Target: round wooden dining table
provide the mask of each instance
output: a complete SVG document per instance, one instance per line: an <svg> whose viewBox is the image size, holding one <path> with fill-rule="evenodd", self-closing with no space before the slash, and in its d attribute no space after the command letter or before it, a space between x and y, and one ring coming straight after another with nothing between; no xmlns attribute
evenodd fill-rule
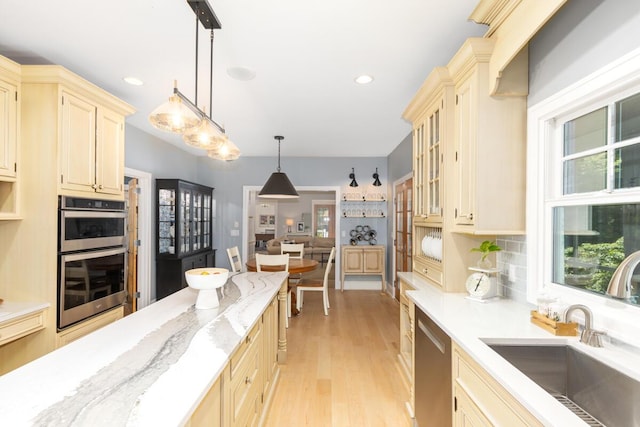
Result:
<svg viewBox="0 0 640 427"><path fill-rule="evenodd" d="M291 274L295 274L307 272L312 271L317 268L318 264L319 264L317 260L304 258L302 259L289 259L289 265L288 272ZM246 262L247 270L253 272L257 271L256 261L254 257ZM263 266L262 269L264 271L279 271L278 266Z"/></svg>
<svg viewBox="0 0 640 427"><path fill-rule="evenodd" d="M310 259L304 258L302 259L290 259L288 271L291 274L295 274L313 271L318 265L318 261ZM299 312L296 307L296 297L295 293L289 287L288 292L291 292L291 314L295 316L299 314ZM257 270L256 261L254 257L246 262L247 270L251 272L256 272ZM279 266L262 266L262 271L268 272L269 271L280 271Z"/></svg>

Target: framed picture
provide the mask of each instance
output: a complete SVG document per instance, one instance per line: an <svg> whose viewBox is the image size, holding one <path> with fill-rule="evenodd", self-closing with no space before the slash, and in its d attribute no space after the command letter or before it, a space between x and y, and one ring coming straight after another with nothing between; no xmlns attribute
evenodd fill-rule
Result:
<svg viewBox="0 0 640 427"><path fill-rule="evenodd" d="M304 227L305 229L304 222L297 222L297 226L296 231L299 232L304 232Z"/></svg>
<svg viewBox="0 0 640 427"><path fill-rule="evenodd" d="M260 215L259 218L259 224L262 225L268 225L268 216L266 215Z"/></svg>
<svg viewBox="0 0 640 427"><path fill-rule="evenodd" d="M269 225L275 225L275 221L276 219L275 215L269 215L268 219Z"/></svg>

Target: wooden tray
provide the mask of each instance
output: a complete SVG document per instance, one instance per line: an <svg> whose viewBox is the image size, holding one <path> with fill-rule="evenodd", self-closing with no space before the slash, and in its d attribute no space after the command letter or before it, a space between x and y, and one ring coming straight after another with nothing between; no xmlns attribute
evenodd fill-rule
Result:
<svg viewBox="0 0 640 427"><path fill-rule="evenodd" d="M566 323L555 321L541 314L535 310L531 310L531 322L536 325L557 336L578 336L577 323L573 322Z"/></svg>

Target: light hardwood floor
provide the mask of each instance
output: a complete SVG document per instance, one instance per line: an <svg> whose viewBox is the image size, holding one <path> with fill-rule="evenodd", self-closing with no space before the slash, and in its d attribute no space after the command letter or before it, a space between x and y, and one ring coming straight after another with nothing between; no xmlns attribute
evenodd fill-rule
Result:
<svg viewBox="0 0 640 427"><path fill-rule="evenodd" d="M377 291L348 291L342 292L330 289L330 315L324 317L320 292L305 292L302 314L290 319L290 326L287 333L288 343L288 362L281 366L280 377L264 427L315 426L347 427L356 426L367 426L408 427L410 423L405 406L409 394L407 386L401 377L397 360L399 337L399 305L394 299Z"/></svg>

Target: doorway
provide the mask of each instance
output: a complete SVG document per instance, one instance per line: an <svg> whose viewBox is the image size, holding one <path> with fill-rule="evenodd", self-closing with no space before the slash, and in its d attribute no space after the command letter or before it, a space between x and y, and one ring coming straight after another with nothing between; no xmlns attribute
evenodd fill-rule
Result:
<svg viewBox="0 0 640 427"><path fill-rule="evenodd" d="M329 204L328 200L333 203L335 219L335 206L340 205L340 186L301 186L295 187L302 199L307 198L308 208L305 212L309 213L308 217L300 214L301 210L295 215L289 215L296 200L280 201L273 199L261 199L256 196L261 189L261 186L243 186L242 241L242 256L245 261L254 257L256 246L257 220L259 225L260 218L256 215L257 207L261 202L276 203L275 214L274 234L276 238L288 234L287 218L293 218L292 234L311 235L313 230L312 201L315 193L317 199ZM334 283L338 283L337 279L341 264L340 255L340 221L336 218L334 228L336 255L334 269ZM297 231L299 226L303 228L302 232Z"/></svg>
<svg viewBox="0 0 640 427"><path fill-rule="evenodd" d="M413 210L412 177L410 176L401 179L394 184L394 257L394 297L399 300L399 284L397 272L408 272L412 271L412 220Z"/></svg>
<svg viewBox="0 0 640 427"><path fill-rule="evenodd" d="M149 305L154 298L151 294L151 269L153 253L153 246L151 234L153 223L152 192L152 175L149 173L129 168L125 168L125 186L134 178L136 181L137 209L136 224L129 224L129 228L135 228L137 232L137 237L134 242L136 255L135 258L137 300L135 303L137 310Z"/></svg>

